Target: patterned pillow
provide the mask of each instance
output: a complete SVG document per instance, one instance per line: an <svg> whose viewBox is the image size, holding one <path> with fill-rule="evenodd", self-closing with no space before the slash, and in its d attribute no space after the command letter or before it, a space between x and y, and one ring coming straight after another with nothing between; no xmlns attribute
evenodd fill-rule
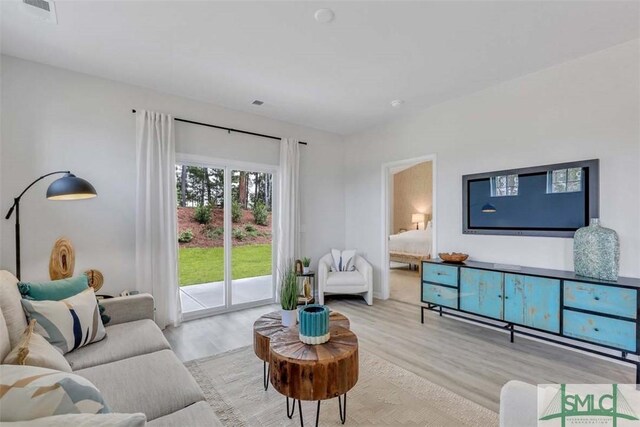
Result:
<svg viewBox="0 0 640 427"><path fill-rule="evenodd" d="M60 352L40 335L34 332L36 321L34 318L30 322L20 342L6 357L3 362L6 364L35 366L67 372L72 372L71 366Z"/></svg>
<svg viewBox="0 0 640 427"><path fill-rule="evenodd" d="M37 320L35 331L41 335L64 354L90 343L102 340L107 335L104 326L101 320L95 295L91 287L84 291L69 298L58 301L38 301L22 299L22 305L28 318Z"/></svg>
<svg viewBox="0 0 640 427"><path fill-rule="evenodd" d="M54 415L80 413L100 414L111 412L98 389L88 380L72 373L62 372L38 367L11 365L0 365L0 421L24 421Z"/></svg>
<svg viewBox="0 0 640 427"><path fill-rule="evenodd" d="M331 267L331 272L348 271L355 271L356 269L354 262L354 258L357 250L345 250L341 251L337 249L332 249L331 253L333 261Z"/></svg>

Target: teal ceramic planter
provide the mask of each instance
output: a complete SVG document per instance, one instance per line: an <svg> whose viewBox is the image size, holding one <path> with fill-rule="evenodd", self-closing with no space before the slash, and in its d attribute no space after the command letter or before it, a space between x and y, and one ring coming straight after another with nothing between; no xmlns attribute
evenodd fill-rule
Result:
<svg viewBox="0 0 640 427"><path fill-rule="evenodd" d="M617 233L611 229L600 226L599 220L593 217L589 226L578 229L574 236L574 270L577 275L612 281L618 280L619 264L619 241Z"/></svg>
<svg viewBox="0 0 640 427"><path fill-rule="evenodd" d="M330 313L327 306L316 304L311 304L299 308L299 336L302 343L315 345L324 343L328 341L330 336L329 329L329 317Z"/></svg>

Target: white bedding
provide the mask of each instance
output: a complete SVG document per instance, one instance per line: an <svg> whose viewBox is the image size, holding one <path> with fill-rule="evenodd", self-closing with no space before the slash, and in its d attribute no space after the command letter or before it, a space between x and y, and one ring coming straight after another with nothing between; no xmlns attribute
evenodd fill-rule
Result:
<svg viewBox="0 0 640 427"><path fill-rule="evenodd" d="M389 252L399 252L425 256L430 255L432 243L431 242L432 236L430 227L426 230L412 230L389 236Z"/></svg>

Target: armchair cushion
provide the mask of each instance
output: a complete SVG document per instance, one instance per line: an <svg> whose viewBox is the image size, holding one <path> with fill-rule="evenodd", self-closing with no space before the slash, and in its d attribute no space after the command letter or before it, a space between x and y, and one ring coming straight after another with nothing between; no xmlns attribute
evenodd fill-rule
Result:
<svg viewBox="0 0 640 427"><path fill-rule="evenodd" d="M344 272L329 272L326 282L326 285L331 286L362 286L366 285L366 281L364 276L358 271L348 271Z"/></svg>

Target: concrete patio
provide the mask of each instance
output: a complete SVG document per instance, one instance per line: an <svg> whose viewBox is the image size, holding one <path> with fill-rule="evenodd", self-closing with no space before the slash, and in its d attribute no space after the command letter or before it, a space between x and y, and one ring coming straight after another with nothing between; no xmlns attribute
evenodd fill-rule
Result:
<svg viewBox="0 0 640 427"><path fill-rule="evenodd" d="M205 309L224 306L224 281L207 283L180 287L181 303L183 313ZM262 300L271 299L273 295L272 291L273 287L272 285L273 277L269 275L240 279L232 280L232 304L242 304Z"/></svg>

